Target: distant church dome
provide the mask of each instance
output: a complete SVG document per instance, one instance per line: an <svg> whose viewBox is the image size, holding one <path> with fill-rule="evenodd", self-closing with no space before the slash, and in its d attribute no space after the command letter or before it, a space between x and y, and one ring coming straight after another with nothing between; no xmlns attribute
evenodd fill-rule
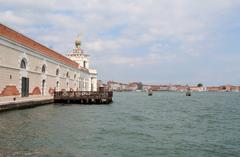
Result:
<svg viewBox="0 0 240 157"><path fill-rule="evenodd" d="M75 41L76 48L80 48L81 44L80 36L78 35Z"/></svg>

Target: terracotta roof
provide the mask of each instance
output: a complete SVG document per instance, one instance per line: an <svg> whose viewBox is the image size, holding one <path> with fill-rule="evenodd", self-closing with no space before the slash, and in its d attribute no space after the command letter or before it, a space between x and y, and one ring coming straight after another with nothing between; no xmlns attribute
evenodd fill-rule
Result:
<svg viewBox="0 0 240 157"><path fill-rule="evenodd" d="M2 36L10 40L12 40L16 42L32 49L43 55L47 56L53 59L68 65L75 68L78 68L78 63L75 62L60 54L35 41L27 37L22 34L19 33L12 29L11 29L4 25L0 23L0 36Z"/></svg>

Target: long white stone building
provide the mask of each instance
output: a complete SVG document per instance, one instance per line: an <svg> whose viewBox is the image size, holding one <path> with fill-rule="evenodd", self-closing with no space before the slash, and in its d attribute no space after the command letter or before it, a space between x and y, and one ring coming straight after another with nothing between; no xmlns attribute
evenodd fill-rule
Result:
<svg viewBox="0 0 240 157"><path fill-rule="evenodd" d="M75 49L71 52L64 56L45 46L2 24L0 24L0 97L28 97L37 95L48 96L53 94L54 90L59 91L63 90L70 91L68 90L79 91L97 91L97 70L89 68L89 57L81 48L81 42L79 38L75 41Z"/></svg>

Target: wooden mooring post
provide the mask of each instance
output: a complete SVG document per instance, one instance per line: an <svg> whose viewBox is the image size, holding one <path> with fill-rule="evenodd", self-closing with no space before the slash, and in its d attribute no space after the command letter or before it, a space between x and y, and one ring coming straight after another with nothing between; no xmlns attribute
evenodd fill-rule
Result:
<svg viewBox="0 0 240 157"><path fill-rule="evenodd" d="M107 104L112 103L113 92L111 91L99 91L95 92L91 91L55 91L54 94L54 102L59 103L65 103L86 104Z"/></svg>

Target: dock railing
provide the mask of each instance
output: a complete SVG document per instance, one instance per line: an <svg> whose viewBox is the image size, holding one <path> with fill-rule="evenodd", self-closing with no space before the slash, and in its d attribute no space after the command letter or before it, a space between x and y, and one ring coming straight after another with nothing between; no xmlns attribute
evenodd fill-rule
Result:
<svg viewBox="0 0 240 157"><path fill-rule="evenodd" d="M78 101L86 103L92 103L96 102L101 103L108 103L112 102L113 92L111 91L77 91L55 91L54 94L54 100L59 102L60 101Z"/></svg>

